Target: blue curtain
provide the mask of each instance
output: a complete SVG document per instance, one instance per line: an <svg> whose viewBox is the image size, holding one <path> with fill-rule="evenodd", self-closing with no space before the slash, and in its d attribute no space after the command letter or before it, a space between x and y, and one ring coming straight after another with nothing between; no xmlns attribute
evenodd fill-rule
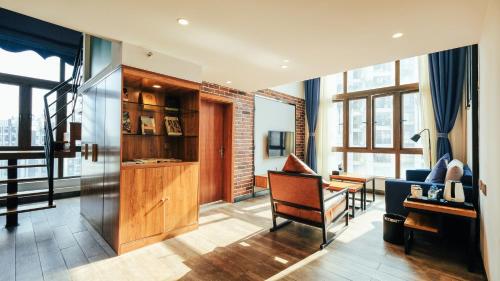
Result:
<svg viewBox="0 0 500 281"><path fill-rule="evenodd" d="M315 134L317 122L319 108L320 96L320 78L314 78L316 79L305 80L305 99L306 115L308 126L308 130L309 136L308 140L307 153L306 163L310 166L311 169L317 172L317 160L315 140Z"/></svg>
<svg viewBox="0 0 500 281"><path fill-rule="evenodd" d="M429 55L429 64L431 93L433 105L435 121L437 130L437 159L448 152L453 160L452 149L448 138L448 134L452 129L454 125L462 99L465 69L466 47L444 51L430 54Z"/></svg>
<svg viewBox="0 0 500 281"><path fill-rule="evenodd" d="M0 8L0 48L10 52L20 52L30 50L34 51L44 58L55 56L59 57L65 62L72 65L78 50L81 37L81 33L76 31L30 17L4 9Z"/></svg>

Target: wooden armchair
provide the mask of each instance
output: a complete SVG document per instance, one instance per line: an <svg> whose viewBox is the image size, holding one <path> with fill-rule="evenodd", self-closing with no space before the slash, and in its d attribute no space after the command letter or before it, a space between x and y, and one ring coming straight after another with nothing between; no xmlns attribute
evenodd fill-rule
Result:
<svg viewBox="0 0 500 281"><path fill-rule="evenodd" d="M272 209L273 227L269 231L274 231L294 221L316 227L321 228L323 233L323 242L320 247L322 249L332 242L338 234L329 240L327 236L327 231L330 226L342 218L345 217L345 226L348 226L348 194L347 189L334 193L329 196L325 196L321 176L296 173L290 173L278 171L268 171L270 194ZM276 222L277 216L288 220L277 225Z"/></svg>

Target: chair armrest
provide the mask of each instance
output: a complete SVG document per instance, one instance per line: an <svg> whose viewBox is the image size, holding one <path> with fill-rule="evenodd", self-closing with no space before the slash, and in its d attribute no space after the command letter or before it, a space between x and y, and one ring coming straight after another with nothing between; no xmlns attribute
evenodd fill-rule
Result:
<svg viewBox="0 0 500 281"><path fill-rule="evenodd" d="M348 188L344 188L343 190L337 191L336 191L334 195L327 197L329 198L324 199L324 202L326 202L339 196L346 195L348 191Z"/></svg>
<svg viewBox="0 0 500 281"><path fill-rule="evenodd" d="M407 181L411 181L424 182L426 178L429 174L432 171L429 169L415 169L413 170L407 170L406 173L406 179Z"/></svg>

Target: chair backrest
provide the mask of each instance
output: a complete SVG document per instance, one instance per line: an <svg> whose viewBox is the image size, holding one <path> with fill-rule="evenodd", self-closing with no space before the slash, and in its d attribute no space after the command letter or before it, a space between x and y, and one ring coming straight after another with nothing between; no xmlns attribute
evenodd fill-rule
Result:
<svg viewBox="0 0 500 281"><path fill-rule="evenodd" d="M322 192L322 178L318 175L313 175L290 173L275 171L268 171L270 192L273 201L276 200L316 209L320 210L322 206L323 195Z"/></svg>

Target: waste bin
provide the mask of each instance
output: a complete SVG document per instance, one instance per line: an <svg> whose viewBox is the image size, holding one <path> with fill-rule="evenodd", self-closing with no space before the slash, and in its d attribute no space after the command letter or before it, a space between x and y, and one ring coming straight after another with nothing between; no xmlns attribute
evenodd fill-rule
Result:
<svg viewBox="0 0 500 281"><path fill-rule="evenodd" d="M392 214L384 214L383 219L383 237L384 241L400 245L404 244L404 225L405 217L397 214Z"/></svg>

